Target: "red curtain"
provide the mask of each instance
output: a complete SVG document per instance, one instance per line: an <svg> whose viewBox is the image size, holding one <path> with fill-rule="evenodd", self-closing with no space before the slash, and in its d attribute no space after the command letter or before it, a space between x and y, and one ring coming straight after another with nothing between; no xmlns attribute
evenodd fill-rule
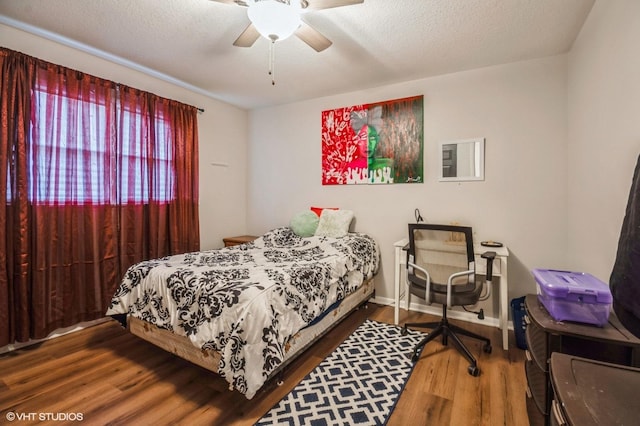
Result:
<svg viewBox="0 0 640 426"><path fill-rule="evenodd" d="M5 49L0 49L1 73L0 194L6 205L0 212L0 228L6 231L0 239L0 345L44 337L55 329L102 317L123 274L129 266L142 260L199 249L197 119L196 108Z"/></svg>

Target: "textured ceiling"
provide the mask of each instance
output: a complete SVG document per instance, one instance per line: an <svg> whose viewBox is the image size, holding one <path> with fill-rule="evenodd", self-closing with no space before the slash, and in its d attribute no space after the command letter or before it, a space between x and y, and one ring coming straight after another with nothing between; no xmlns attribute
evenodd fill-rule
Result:
<svg viewBox="0 0 640 426"><path fill-rule="evenodd" d="M0 22L55 39L93 52L97 50L162 74L209 96L249 109L285 103L487 66L565 53L569 51L595 0L365 0L363 4L308 12L302 19L333 41L331 47L319 54L295 36L277 43L275 55L276 86L272 86L268 73L268 41L261 38L250 48L233 47L232 43L248 24L246 8L205 0L0 0Z"/></svg>

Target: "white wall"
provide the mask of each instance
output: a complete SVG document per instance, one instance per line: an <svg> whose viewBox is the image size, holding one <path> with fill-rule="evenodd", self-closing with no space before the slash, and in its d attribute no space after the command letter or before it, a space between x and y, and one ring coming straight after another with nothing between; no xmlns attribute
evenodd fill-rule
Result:
<svg viewBox="0 0 640 426"><path fill-rule="evenodd" d="M200 215L201 247L205 249L222 247L222 237L244 233L246 224L246 172L248 116L246 111L215 100L127 67L115 64L79 50L0 24L0 45L35 57L144 90L188 104L204 108L205 112L198 116L200 168ZM211 162L228 163L228 167L212 166Z"/></svg>
<svg viewBox="0 0 640 426"><path fill-rule="evenodd" d="M382 253L382 269L376 282L376 300L393 298L393 242L407 236L406 224L414 220L414 209L418 207L426 221L433 222L458 222L473 226L476 240L492 239L505 242L511 251L509 298L535 292L535 284L529 272L532 267L558 267L564 265L566 257L567 180L566 55L474 70L280 106L251 111L249 133L248 230L256 235L288 223L293 214L312 205L333 206L355 210L356 230L369 233L378 240ZM376 186L321 186L321 111L351 105L401 98L424 94L425 183ZM486 137L486 181L460 183L438 182L438 141ZM491 313L496 304L487 307Z"/></svg>
<svg viewBox="0 0 640 426"><path fill-rule="evenodd" d="M612 267L634 167L640 150L640 56L636 47L640 36L640 2L633 0L597 1L569 55L485 68L247 112L136 71L4 25L0 25L0 44L5 47L207 109L199 118L200 156L201 241L203 249L221 246L221 237L248 232L258 234L277 226L286 225L293 214L312 205L338 206L356 211L356 230L371 233L381 244L383 265L377 283L377 298L383 300L392 298L393 270L393 242L404 237L416 206L430 223L456 221L474 226L476 240L491 239L503 241L510 247L510 298L536 291L529 270L535 267L553 267L589 271L607 282ZM425 183L382 186L321 186L320 114L322 110L417 95L425 96ZM474 137L486 137L486 178L485 182L437 183L437 142Z"/></svg>
<svg viewBox="0 0 640 426"><path fill-rule="evenodd" d="M584 26L569 55L568 70L568 168L569 172L568 237L569 264L572 269L589 271L607 283L615 260L617 245L631 184L634 169L640 150L640 2L636 0L610 0L596 2Z"/></svg>
<svg viewBox="0 0 640 426"><path fill-rule="evenodd" d="M474 226L477 239L503 240L510 247L510 298L536 290L528 270L536 267L561 268L591 272L607 283L612 269L634 169L640 150L640 56L637 49L640 38L640 3L636 0L597 0L569 55L480 69L260 110L250 112L249 143L249 232L258 233L287 223L292 214L312 204L338 206L355 210L357 218L356 230L372 233L382 246L383 268L377 283L377 299L392 297L393 242L406 234L406 223L412 221L414 207L420 208L424 217L431 222L454 220ZM417 95L425 95L425 159L426 183L414 185L323 187L320 183L320 114L322 110L357 104ZM485 136L486 140L486 181L459 184L437 182L437 141Z"/></svg>

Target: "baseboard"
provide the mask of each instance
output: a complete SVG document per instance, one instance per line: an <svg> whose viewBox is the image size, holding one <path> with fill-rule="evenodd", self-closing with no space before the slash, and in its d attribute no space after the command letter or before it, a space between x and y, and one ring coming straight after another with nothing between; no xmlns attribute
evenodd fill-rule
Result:
<svg viewBox="0 0 640 426"><path fill-rule="evenodd" d="M452 319L457 319L468 322L499 328L499 318L491 317L486 316L484 320L478 319L476 314L462 311L453 310L449 310L448 317ZM442 316L442 309L440 305L434 305L430 306L416 303L411 303L411 310L438 316ZM394 306L394 299L379 297L372 298L370 302L388 306ZM508 329L513 331L513 322L508 320Z"/></svg>
<svg viewBox="0 0 640 426"><path fill-rule="evenodd" d="M58 329L54 331L46 337L42 339L33 339L26 342L18 342L1 347L0 348L0 354L6 353L40 343L44 341L52 339L90 327L110 320L111 319L106 317L95 320L83 322L69 327Z"/></svg>

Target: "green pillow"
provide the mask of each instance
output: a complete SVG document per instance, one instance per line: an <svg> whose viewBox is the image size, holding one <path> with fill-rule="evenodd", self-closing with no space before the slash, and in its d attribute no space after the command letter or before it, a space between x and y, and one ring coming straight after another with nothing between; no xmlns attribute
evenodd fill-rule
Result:
<svg viewBox="0 0 640 426"><path fill-rule="evenodd" d="M309 237L314 235L319 222L319 218L317 214L312 211L308 210L307 211L303 211L294 215L290 222L290 227L295 234L301 237Z"/></svg>

